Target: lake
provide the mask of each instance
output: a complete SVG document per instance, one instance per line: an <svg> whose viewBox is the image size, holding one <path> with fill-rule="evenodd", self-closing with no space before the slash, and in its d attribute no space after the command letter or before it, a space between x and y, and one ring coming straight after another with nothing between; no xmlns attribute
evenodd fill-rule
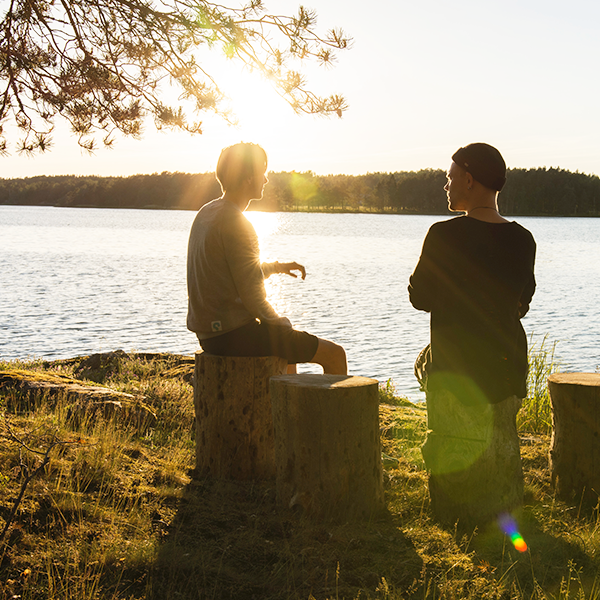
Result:
<svg viewBox="0 0 600 600"><path fill-rule="evenodd" d="M191 354L199 348L195 335L186 329L187 294L185 265L188 235L195 212L0 206L0 359L61 358L114 350ZM383 382L392 377L398 392L414 400L423 399L413 375L414 360L429 338L429 315L413 309L408 300L407 281L417 262L424 237L431 224L446 217L435 216L248 212L260 237L262 260L298 261L307 267L305 282L277 274L266 280L269 299L278 312L289 317L294 326L342 344L347 350L350 374L374 377ZM517 218L519 222L533 233L538 245L536 267L537 289L529 312L522 323L538 345L545 335L549 342L557 341L556 354L564 370L593 371L600 369L600 310L600 219L552 218ZM315 366L301 366L299 372L319 372Z"/></svg>

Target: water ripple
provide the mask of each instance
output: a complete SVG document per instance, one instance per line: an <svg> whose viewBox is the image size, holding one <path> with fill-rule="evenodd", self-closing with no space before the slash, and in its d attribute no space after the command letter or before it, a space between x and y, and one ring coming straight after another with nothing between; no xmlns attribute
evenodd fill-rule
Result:
<svg viewBox="0 0 600 600"><path fill-rule="evenodd" d="M185 328L187 302L185 263L188 232L195 214L189 212L1 207L0 219L0 358L9 359L37 356L52 359L115 349L191 353L198 349L196 337ZM307 266L306 281L275 275L266 282L271 304L300 328L340 343L347 349L350 372L385 380L393 378L400 392L421 400L413 370L414 359L429 340L429 317L410 306L406 286L419 255L426 230L439 217L378 215L252 214L260 234L263 260L295 260ZM600 318L595 301L600 295L600 263L589 257L600 256L600 219L526 219L519 221L532 231L538 243L537 272L538 288L524 326L537 342L546 334L551 341L558 340L557 355L566 369L594 371L600 364L598 337ZM300 372L319 372L315 366L301 366Z"/></svg>

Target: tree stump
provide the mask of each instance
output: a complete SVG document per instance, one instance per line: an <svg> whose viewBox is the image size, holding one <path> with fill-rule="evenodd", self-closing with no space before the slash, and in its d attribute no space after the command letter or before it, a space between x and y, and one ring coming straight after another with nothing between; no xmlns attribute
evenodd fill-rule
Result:
<svg viewBox="0 0 600 600"><path fill-rule="evenodd" d="M550 453L550 464L552 480L558 495L563 499L581 501L587 504L597 502L600 494L600 373L554 373L548 379L548 385L551 398L553 414L553 429Z"/></svg>
<svg viewBox="0 0 600 600"><path fill-rule="evenodd" d="M423 457L429 474L429 491L432 511L438 520L449 525L458 524L467 527L481 525L497 518L500 514L511 511L520 506L523 500L523 479L516 422L516 415L521 405L521 399L512 397L496 404L483 403L476 406L466 406L447 390L441 390L427 394L428 432L426 441L422 448Z"/></svg>
<svg viewBox="0 0 600 600"><path fill-rule="evenodd" d="M221 479L235 479L266 480L275 478L274 438L269 383L270 376L286 373L287 360L277 357L225 357L197 351L195 358L194 385L194 400L196 420L196 470L199 475L207 475Z"/></svg>
<svg viewBox="0 0 600 600"><path fill-rule="evenodd" d="M309 516L317 518L366 518L384 509L383 478L379 433L378 382L374 379L334 375L303 375L276 376L271 379L271 392L275 438L277 477L277 498L280 505L300 510Z"/></svg>

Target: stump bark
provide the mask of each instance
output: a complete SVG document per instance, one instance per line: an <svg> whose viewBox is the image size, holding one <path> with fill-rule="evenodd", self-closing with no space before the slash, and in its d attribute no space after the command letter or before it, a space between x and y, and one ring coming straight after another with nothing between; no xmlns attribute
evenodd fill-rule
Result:
<svg viewBox="0 0 600 600"><path fill-rule="evenodd" d="M384 509L383 478L379 433L378 382L374 379L333 375L284 375L271 378L271 392L275 438L277 477L277 498L280 505L299 510L311 517L344 519L351 518L366 518Z"/></svg>
<svg viewBox="0 0 600 600"><path fill-rule="evenodd" d="M547 378L553 413L553 429L550 453L550 463L552 480L559 497L568 500L582 501L587 504L596 504L600 494L600 373L556 373Z"/></svg>
<svg viewBox="0 0 600 600"><path fill-rule="evenodd" d="M198 474L221 479L235 479L266 480L275 478L274 438L269 383L270 376L286 373L287 360L277 357L223 357L197 351L194 375L194 400L196 420L196 468Z"/></svg>
<svg viewBox="0 0 600 600"><path fill-rule="evenodd" d="M516 415L521 405L521 399L512 397L496 404L483 404L476 406L465 406L452 394L446 390L427 394L428 434L422 452L429 475L429 491L432 510L436 518L443 523L451 525L457 522L462 526L470 527L484 524L520 506L523 500L523 477L516 424Z"/></svg>

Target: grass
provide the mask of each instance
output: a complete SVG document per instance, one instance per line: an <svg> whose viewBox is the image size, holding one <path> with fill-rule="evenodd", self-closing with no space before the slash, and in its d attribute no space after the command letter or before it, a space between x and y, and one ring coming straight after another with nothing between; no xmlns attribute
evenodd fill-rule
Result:
<svg viewBox="0 0 600 600"><path fill-rule="evenodd" d="M549 375L559 370L560 366L555 359L556 342L549 344L546 335L538 343L530 339L529 350L528 395L524 400L523 406L517 417L517 423L520 430L549 434L552 429L552 413L550 397L547 385L547 380Z"/></svg>
<svg viewBox="0 0 600 600"><path fill-rule="evenodd" d="M530 549L519 554L507 537L494 526L467 534L437 525L430 514L425 473L419 448L426 434L426 410L400 397L390 380L380 391L380 416L387 514L369 522L315 523L276 507L274 484L193 479L190 470L194 463L192 388L189 381L190 362L178 357L116 354L97 363L82 360L0 364L0 369L20 368L54 372L103 384L124 392L140 395L158 416L155 426L141 431L117 421L97 417L72 422L65 399L38 400L28 408L10 396L18 391L0 392L0 528L4 524L27 471L31 472L41 463L41 456L23 448L44 452L55 440L63 441L51 450L49 464L29 485L4 543L0 542L0 598L71 600L197 599L283 600L406 600L411 599L594 600L600 598L600 517L597 509L588 512L555 499L548 469L549 437L542 418L521 420L522 453L526 484L526 503L516 522ZM544 392L532 396L532 415L544 415ZM8 427L23 444L10 437Z"/></svg>

